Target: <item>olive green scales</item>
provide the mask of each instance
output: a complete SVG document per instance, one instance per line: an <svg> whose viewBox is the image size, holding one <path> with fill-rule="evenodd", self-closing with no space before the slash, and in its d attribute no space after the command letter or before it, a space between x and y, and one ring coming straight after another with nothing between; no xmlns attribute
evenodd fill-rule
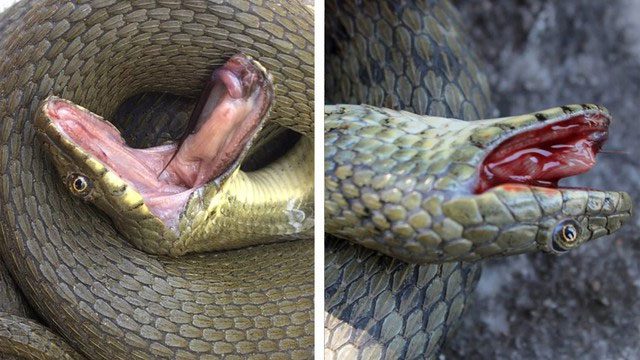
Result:
<svg viewBox="0 0 640 360"><path fill-rule="evenodd" d="M55 333L78 352L65 352L71 357L112 358L226 358L230 359L309 358L313 350L313 246L311 240L293 241L222 252L172 258L147 254L131 246L102 213L72 197L49 161L33 126L42 101L51 95L67 99L115 122L122 129L135 129L158 141L165 128L179 129L181 124L165 114L173 109L156 103L157 112L138 120L114 118L118 106L133 95L148 92L167 92L181 96L195 97L212 71L232 56L241 52L255 58L273 75L276 99L270 118L307 136L311 136L313 100L313 14L310 8L293 1L284 6L278 2L136 1L22 1L0 15L0 51L5 59L0 64L0 220L3 238L0 247L2 262L43 323L42 331ZM5 353L47 358L45 336L29 339L5 326L0 334L0 349ZM2 317L11 325L15 318Z"/></svg>
<svg viewBox="0 0 640 360"><path fill-rule="evenodd" d="M466 307L480 273L478 262L460 262L539 250L559 253L614 231L631 215L631 200L625 192L538 188L521 185L498 186L475 196L468 185L476 180L478 163L494 144L511 135L581 113L608 116L606 110L594 105L573 105L510 118L465 123L461 120L491 119L492 109L487 83L482 67L462 29L462 21L449 1L415 1L393 2L327 1L326 50L326 104L355 104L325 106L325 222L329 236L325 246L325 357L331 359L417 359L437 357L445 339L453 334ZM424 118L411 113L431 115Z"/></svg>

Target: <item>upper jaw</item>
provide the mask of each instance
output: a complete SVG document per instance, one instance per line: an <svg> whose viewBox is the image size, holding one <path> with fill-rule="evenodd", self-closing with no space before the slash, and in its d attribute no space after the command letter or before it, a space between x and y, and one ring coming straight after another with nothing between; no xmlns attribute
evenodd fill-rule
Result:
<svg viewBox="0 0 640 360"><path fill-rule="evenodd" d="M67 100L52 95L48 97L42 102L40 110L36 118L34 125L36 132L43 140L49 151L54 157L54 163L58 168L60 175L65 176L74 171L82 172L86 170L90 171L92 170L97 171L99 176L104 171L106 171L106 167L98 162L90 162L91 156L61 131L59 127L51 119L66 112L64 109L61 114L58 110L60 106L68 109L72 109L76 114L81 114L84 116L93 116L100 119L105 131L120 137L118 130L112 125L98 116L92 113L88 110ZM100 165L96 167L88 166L93 164Z"/></svg>
<svg viewBox="0 0 640 360"><path fill-rule="evenodd" d="M607 139L611 118L607 111L597 108L590 108L569 112L567 107L563 107L567 113L556 114L553 118L546 118L542 112L526 116L492 120L487 122L491 128L506 128L498 137L485 145L485 154L478 164L479 175L473 192L481 193L494 186L507 183L519 183L547 187L557 187L560 179L589 171L595 164L595 157ZM485 128L478 133L486 132Z"/></svg>
<svg viewBox="0 0 640 360"><path fill-rule="evenodd" d="M606 141L611 118L607 110L595 105L571 105L522 116L482 121L477 130L471 137L474 144L482 149L481 154L475 159L478 172L469 184L469 190L478 199L500 199L489 203L502 202L502 210L492 213L482 214L483 220L495 216L498 223L502 221L515 225L536 225L536 242L524 242L515 248L507 244L502 244L513 253L524 252L539 249L553 253L560 253L579 246L586 242L616 232L632 215L632 202L628 192L558 187L559 179L588 171L595 165L595 156ZM574 241L555 241L553 235L559 225L569 221L574 223L580 234ZM547 151L550 158L559 162L554 170L544 169L539 162L530 167L517 161L537 160L542 161L549 159L539 155L538 150ZM533 149L532 156L526 157L527 149Z"/></svg>

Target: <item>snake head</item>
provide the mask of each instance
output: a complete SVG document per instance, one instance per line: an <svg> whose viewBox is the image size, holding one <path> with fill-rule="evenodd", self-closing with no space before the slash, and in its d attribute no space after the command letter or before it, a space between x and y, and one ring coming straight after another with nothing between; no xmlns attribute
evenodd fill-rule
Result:
<svg viewBox="0 0 640 360"><path fill-rule="evenodd" d="M44 101L35 125L64 183L71 193L95 205L109 215L118 229L139 248L150 253L178 255L187 251L182 232L185 227L191 229L189 224L184 226L182 215L193 201L198 202L204 193L214 198L231 174L236 172L253 139L264 123L272 104L274 93L271 77L259 63L241 54L233 57L213 73L194 112L186 134L181 142L144 149L129 148L116 127L101 117L69 101L52 96Z"/></svg>
<svg viewBox="0 0 640 360"><path fill-rule="evenodd" d="M626 192L558 187L559 179L588 171L595 163L595 156L606 140L611 119L606 109L593 105L570 105L521 116L468 122L452 119L426 117L385 109L346 106L328 107L324 127L327 133L325 215L328 232L408 262L427 263L479 259L538 251L559 254L592 240L616 232L631 215L631 199Z"/></svg>
<svg viewBox="0 0 640 360"><path fill-rule="evenodd" d="M626 192L561 187L557 185L561 179L589 171L595 164L597 155L607 139L611 117L606 109L596 105L584 104L563 106L525 115L485 121L468 139L481 150L476 166L478 170L472 185L478 213L483 219L485 232L471 224L465 229L468 237L473 238L473 231L482 238L490 227L486 223L495 222L492 226L500 231L494 242L476 247L476 253L482 256L518 253L540 250L550 253L559 254L575 248L589 241L615 232L631 217L632 200ZM461 220L454 201L446 204L447 212L454 218Z"/></svg>

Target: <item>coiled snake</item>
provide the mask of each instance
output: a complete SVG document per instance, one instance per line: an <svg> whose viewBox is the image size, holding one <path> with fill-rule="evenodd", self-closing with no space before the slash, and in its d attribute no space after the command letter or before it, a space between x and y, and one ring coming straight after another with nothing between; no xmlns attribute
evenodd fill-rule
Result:
<svg viewBox="0 0 640 360"><path fill-rule="evenodd" d="M461 19L448 1L359 2L361 1L327 1L326 50L326 103L335 105L325 106L325 231L337 237L326 240L325 285L325 357L333 359L354 358L363 359L432 358L438 354L446 337L450 337L463 313L481 271L475 262L460 262L534 251L560 253L617 230L631 215L631 200L625 192L557 188L558 179L588 170L606 137L610 117L607 110L593 104L571 105L508 118L470 122L450 119L472 120L487 117L491 111L487 82L478 60L463 32ZM365 248L371 248L392 257L383 256ZM411 113L432 115L424 118Z"/></svg>
<svg viewBox="0 0 640 360"><path fill-rule="evenodd" d="M25 320L15 308L5 308L0 323L0 350L8 354L38 358L206 358L309 358L313 347L313 248L310 241L294 241L223 252L174 258L148 255L130 246L102 214L72 198L57 177L50 161L45 160L42 143L35 138L34 121L42 101L51 94L68 99L112 120L122 101L142 92L163 92L192 97L198 93L212 70L240 51L258 60L273 75L276 86L276 103L271 117L304 135L311 136L313 99L313 16L309 8L296 2L196 1L22 1L0 15L0 53L4 54L0 69L0 219L3 239L0 243L2 263L37 314L37 320ZM173 125L169 108L160 107L142 123L120 123L153 135Z"/></svg>

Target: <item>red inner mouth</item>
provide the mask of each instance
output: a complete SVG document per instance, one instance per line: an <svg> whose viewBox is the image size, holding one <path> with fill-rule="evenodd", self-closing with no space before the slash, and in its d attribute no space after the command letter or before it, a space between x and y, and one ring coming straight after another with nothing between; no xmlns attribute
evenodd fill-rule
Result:
<svg viewBox="0 0 640 360"><path fill-rule="evenodd" d="M518 134L504 141L489 153L480 166L479 180L475 188L475 194L481 193L491 188L502 184L515 183L556 188L560 179L586 172L594 166L596 155L600 150L607 138L610 119L605 113L593 113L576 115L562 121L547 125L537 129Z"/></svg>

